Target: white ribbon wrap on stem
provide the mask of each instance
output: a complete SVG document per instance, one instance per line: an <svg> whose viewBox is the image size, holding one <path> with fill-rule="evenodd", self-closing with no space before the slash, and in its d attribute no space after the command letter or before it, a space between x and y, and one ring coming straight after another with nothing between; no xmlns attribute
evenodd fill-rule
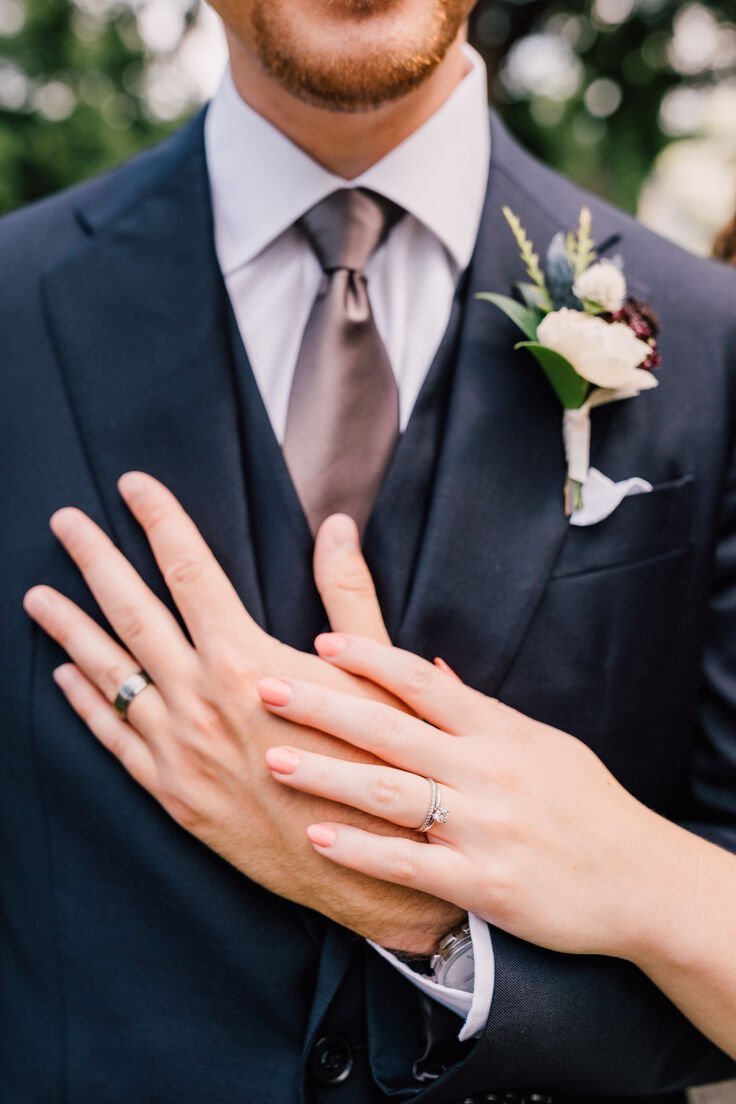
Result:
<svg viewBox="0 0 736 1104"><path fill-rule="evenodd" d="M585 485L590 464L591 421L589 412L596 407L617 401L634 397L639 394L639 390L632 388L609 389L605 388L595 388L579 409L565 409L563 416L563 436L568 476L571 480Z"/></svg>
<svg viewBox="0 0 736 1104"><path fill-rule="evenodd" d="M584 487L588 481L590 471L591 419L591 411L596 407L637 396L642 388L636 387L623 387L618 389L602 388L595 388L579 409L565 409L563 416L563 437L567 468L568 480ZM622 493L617 496L614 492L611 496L612 510L624 494L652 488L642 480L632 480L625 490L621 484ZM612 490L617 486L606 479ZM649 386L657 386L655 381ZM602 519L596 515L596 520ZM579 511L573 510L573 514Z"/></svg>

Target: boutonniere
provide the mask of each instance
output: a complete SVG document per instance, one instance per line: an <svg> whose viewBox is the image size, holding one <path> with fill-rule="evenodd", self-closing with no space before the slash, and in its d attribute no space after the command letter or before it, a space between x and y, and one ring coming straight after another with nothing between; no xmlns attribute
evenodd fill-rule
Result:
<svg viewBox="0 0 736 1104"><path fill-rule="evenodd" d="M537 360L563 406L563 437L567 467L564 501L566 517L583 510L586 483L598 491L604 482L614 488L624 484L614 484L590 467L591 411L597 406L634 397L658 385L652 371L661 363L657 349L658 322L652 308L629 297L621 258L600 258L591 235L591 216L588 208L582 208L577 231L556 233L548 248L544 268L518 217L508 207L503 210L516 241L529 279L515 284L519 299L485 291L477 296L498 306L518 327L527 339L516 344L515 349L527 349ZM614 507L625 493L652 488L641 480L629 480L624 491L618 495Z"/></svg>

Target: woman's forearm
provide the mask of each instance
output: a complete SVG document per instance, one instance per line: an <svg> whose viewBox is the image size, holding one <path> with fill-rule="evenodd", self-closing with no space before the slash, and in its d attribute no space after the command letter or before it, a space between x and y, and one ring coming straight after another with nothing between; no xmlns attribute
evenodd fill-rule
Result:
<svg viewBox="0 0 736 1104"><path fill-rule="evenodd" d="M657 816L656 847L645 873L647 889L638 903L640 926L627 956L662 990L694 1025L732 1057L736 1057L736 856ZM652 858L657 865L651 870Z"/></svg>

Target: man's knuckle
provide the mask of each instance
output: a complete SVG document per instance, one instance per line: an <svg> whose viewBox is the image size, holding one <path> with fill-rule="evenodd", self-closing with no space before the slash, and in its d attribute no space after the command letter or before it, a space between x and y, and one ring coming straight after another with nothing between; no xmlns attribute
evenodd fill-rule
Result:
<svg viewBox="0 0 736 1104"><path fill-rule="evenodd" d="M184 557L174 561L168 565L164 572L164 579L169 589L185 588L199 581L202 575L203 567L202 561L195 558Z"/></svg>
<svg viewBox="0 0 736 1104"><path fill-rule="evenodd" d="M131 665L124 666L120 661L114 661L107 664L100 669L98 680L98 684L104 695L109 699L114 700L119 692L121 687L126 680L133 672Z"/></svg>
<svg viewBox="0 0 736 1104"><path fill-rule="evenodd" d="M186 706L186 714L187 726L196 739L209 743L222 732L222 721L217 707L209 704L201 699L197 699Z"/></svg>
<svg viewBox="0 0 736 1104"><path fill-rule="evenodd" d="M140 638L144 631L144 622L139 609L133 605L124 605L119 608L116 618L116 628L121 638L127 642L134 641Z"/></svg>
<svg viewBox="0 0 736 1104"><path fill-rule="evenodd" d="M194 833L201 827L204 819L204 814L199 804L189 796L179 791L169 790L158 796L161 802L168 813L179 825L188 831Z"/></svg>
<svg viewBox="0 0 736 1104"><path fill-rule="evenodd" d="M372 596L374 592L372 580L365 564L361 561L358 563L348 564L341 569L335 581L337 589L351 595L366 596Z"/></svg>
<svg viewBox="0 0 736 1104"><path fill-rule="evenodd" d="M146 499L139 507L139 516L141 524L148 534L161 526L165 522L171 519L171 513L167 505L163 502Z"/></svg>
<svg viewBox="0 0 736 1104"><path fill-rule="evenodd" d="M252 681L255 676L255 665L252 658L242 648L230 643L223 643L212 655L211 662L216 674L218 683L229 691L241 689Z"/></svg>

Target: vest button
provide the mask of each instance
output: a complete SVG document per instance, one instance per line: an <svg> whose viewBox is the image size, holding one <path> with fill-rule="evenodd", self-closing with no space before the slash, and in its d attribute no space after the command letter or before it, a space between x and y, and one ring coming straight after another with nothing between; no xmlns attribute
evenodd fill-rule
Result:
<svg viewBox="0 0 736 1104"><path fill-rule="evenodd" d="M321 1085L334 1085L344 1082L350 1075L354 1064L353 1049L348 1041L339 1037L329 1036L318 1040L313 1049L311 1057L311 1066L314 1077Z"/></svg>

